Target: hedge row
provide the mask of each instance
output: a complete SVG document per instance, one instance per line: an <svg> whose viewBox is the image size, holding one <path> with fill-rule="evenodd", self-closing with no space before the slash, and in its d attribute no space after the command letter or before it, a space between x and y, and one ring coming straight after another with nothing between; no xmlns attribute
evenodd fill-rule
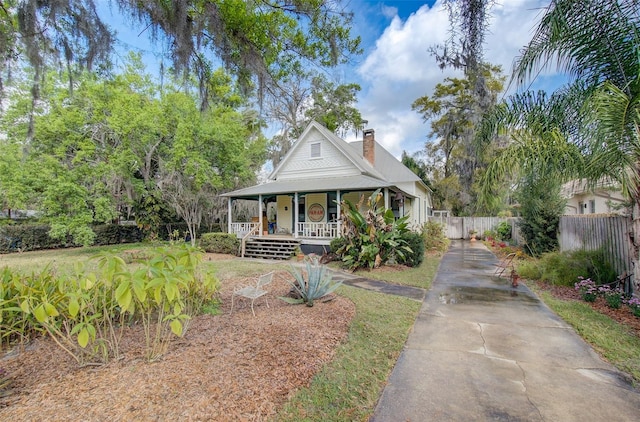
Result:
<svg viewBox="0 0 640 422"><path fill-rule="evenodd" d="M5 225L0 228L0 253L46 249L52 249L79 246L74 244L70 237L63 241L54 239L49 236L50 226L46 224L20 224L16 225ZM103 225L97 225L92 228L96 234L95 245L103 245L141 242L144 238L144 233L137 226Z"/></svg>
<svg viewBox="0 0 640 422"><path fill-rule="evenodd" d="M62 248L80 246L73 243L70 237L63 241L53 239L49 236L50 226L46 224L29 223L27 224L8 224L0 226L0 253ZM103 224L92 227L96 235L94 245L105 245L140 242L144 240L147 234L141 229L134 225ZM182 239L188 231L186 223L180 222L176 223L167 223L157 236L162 240L170 240L170 236L175 230ZM212 227L201 227L197 234L198 237L212 231L220 230L219 224Z"/></svg>
<svg viewBox="0 0 640 422"><path fill-rule="evenodd" d="M205 233L200 237L199 244L201 248L210 253L219 253L237 255L238 256L241 242L235 234L223 233Z"/></svg>
<svg viewBox="0 0 640 422"><path fill-rule="evenodd" d="M188 231L188 227L186 223L182 222L177 222L175 223L167 223L159 230L158 237L162 240L171 240L170 237L176 230L179 234L179 237L185 238ZM197 237L199 238L206 233L215 232L221 232L220 225L218 224L214 224L210 227L206 227L202 224L196 234Z"/></svg>

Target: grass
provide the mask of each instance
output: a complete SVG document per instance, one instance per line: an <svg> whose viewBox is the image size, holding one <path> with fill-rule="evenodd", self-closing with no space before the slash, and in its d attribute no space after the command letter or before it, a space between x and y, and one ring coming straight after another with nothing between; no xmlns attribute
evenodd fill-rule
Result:
<svg viewBox="0 0 640 422"><path fill-rule="evenodd" d="M13 270L21 273L28 274L34 272L38 272L48 266L57 273L64 273L67 271L71 271L76 263L86 263L91 257L100 252L109 251L116 253L121 253L127 250L152 249L156 246L146 243L137 243L135 244L127 244L91 247L33 251L22 253L0 254L0 268L8 266Z"/></svg>
<svg viewBox="0 0 640 422"><path fill-rule="evenodd" d="M299 390L289 401L274 419L278 421L349 421L366 420L372 413L378 398L407 338L421 304L408 299L345 286L339 289L338 293L351 299L356 304L356 314L351 324L347 342L339 346L335 358L315 376L310 386Z"/></svg>
<svg viewBox="0 0 640 422"><path fill-rule="evenodd" d="M617 368L631 375L634 379L637 386L640 381L640 338L636 336L628 329L607 316L598 312L585 302L562 300L554 297L548 292L542 291L532 286L536 291L537 295L555 312L565 321L575 329L577 333L587 341L602 356Z"/></svg>
<svg viewBox="0 0 640 422"><path fill-rule="evenodd" d="M356 314L351 323L347 340L337 349L335 358L316 375L309 386L296 392L274 419L278 421L299 421L303 420L344 421L366 420L373 412L375 405L389 375L405 343L421 304L410 299L368 291L343 285L337 292L353 301L356 307ZM29 273L51 265L60 272L69 271L76 262L84 262L97 253L105 250L117 252L152 249L154 245L144 244L130 244L113 247L102 247L33 252L0 256L0 267L8 266L17 271ZM386 280L395 283L425 288L430 287L440 260L440 256L428 255L420 267L401 270L384 270L362 274L367 277ZM213 265L220 280L251 275L262 272L266 265L271 269L289 269L289 262L268 262L236 260L204 262L208 265Z"/></svg>

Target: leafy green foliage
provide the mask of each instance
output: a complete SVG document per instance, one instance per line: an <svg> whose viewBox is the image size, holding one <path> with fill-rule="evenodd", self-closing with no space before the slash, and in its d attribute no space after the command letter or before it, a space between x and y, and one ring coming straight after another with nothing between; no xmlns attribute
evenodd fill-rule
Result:
<svg viewBox="0 0 640 422"><path fill-rule="evenodd" d="M314 300L320 299L336 290L342 283L342 281L334 281L331 274L326 266L319 263L319 257L315 256L311 256L306 259L306 280L303 272L292 266L290 272L294 277L295 281L287 280L300 297L299 299L294 299L287 297L281 297L281 299L289 303L304 303L311 308L314 304Z"/></svg>
<svg viewBox="0 0 640 422"><path fill-rule="evenodd" d="M453 210L454 215L463 215L473 213L476 202L474 198L476 194L474 186L476 175L492 158L489 154L481 155L474 142L476 128L475 124L490 107L496 103L498 94L502 91L505 78L500 67L484 63L473 72L465 74L465 78L446 78L444 82L437 84L431 96L422 96L413 102L412 109L422 115L425 122L431 122L431 131L428 136L435 140L426 144L424 156L427 160L426 168L433 180L434 204L437 208ZM482 85L482 93L477 89Z"/></svg>
<svg viewBox="0 0 640 422"><path fill-rule="evenodd" d="M58 345L81 364L89 362L106 362L119 357L119 341L128 322L135 319L140 320L145 330L147 357L151 361L164 353L172 336L181 336L186 331L190 317L212 302L218 286L216 278L200 266L201 253L185 245L180 248L160 248L153 251L152 255L139 261L131 269L119 256L103 253L97 257L97 272L86 272L82 266L77 266L74 274L66 277L56 277L47 268L39 274L24 276L5 269L2 274L0 331L4 342L30 337L34 332L46 331Z"/></svg>
<svg viewBox="0 0 640 422"><path fill-rule="evenodd" d="M426 251L435 251L442 252L446 251L449 245L450 241L445 234L445 225L433 221L427 221L422 227L422 235L424 242Z"/></svg>
<svg viewBox="0 0 640 422"><path fill-rule="evenodd" d="M534 256L539 256L544 253L555 250L558 246L557 235L560 217L563 213L566 201L560 194L560 186L552 179L545 180L533 175L524 180L518 191L517 198L521 206L521 218L519 222L520 232L524 239L527 247L525 250Z"/></svg>
<svg viewBox="0 0 640 422"><path fill-rule="evenodd" d="M364 200L364 195L357 206L346 200L342 201L341 206L343 237L346 241L335 253L342 257L343 264L353 270L360 268L376 268L387 263L391 258L397 261L403 260L406 253L411 251L402 235L409 231L407 222L408 216L396 219L391 209L384 210L379 204L382 197L380 190L376 190L368 199L366 211L360 213Z"/></svg>
<svg viewBox="0 0 640 422"><path fill-rule="evenodd" d="M538 259L531 261L524 261L518 264L517 272L524 278L535 280L541 280L552 284L573 287L577 279L590 279L597 285L610 283L616 280L617 274L612 264L608 262L604 250L588 251L584 250L561 252L552 252L544 254Z"/></svg>
<svg viewBox="0 0 640 422"><path fill-rule="evenodd" d="M425 242L421 233L417 233L410 231L403 233L402 238L410 250L405 252L401 258L399 256L398 263L406 265L410 267L417 267L421 265L424 259L425 249Z"/></svg>
<svg viewBox="0 0 640 422"><path fill-rule="evenodd" d="M540 70L552 63L569 77L569 83L556 91L548 98L543 94L528 92L516 94L495 109L493 114L483 126L491 128L488 139L504 141L499 135L508 135L508 145L499 153L483 183L484 198L491 201L493 185L509 179L518 183L520 178L536 174L539 179L555 179L562 182L583 178L592 186L604 180L617 182L634 205L633 218L637 220L640 201L638 162L640 155L640 88L638 51L640 44L640 10L636 0L554 0L545 10L531 40L516 60L514 67L514 80L523 85L538 75ZM635 256L639 256L639 233L633 233Z"/></svg>
<svg viewBox="0 0 640 422"><path fill-rule="evenodd" d="M237 255L240 247L240 240L235 234L223 233L205 233L200 237L199 246L207 252L227 254Z"/></svg>
<svg viewBox="0 0 640 422"><path fill-rule="evenodd" d="M0 130L8 135L0 144L7 153L0 156L0 169L8 170L0 175L0 199L4 202L3 207L39 210L50 227L50 236L63 242L87 245L96 240L92 225L112 222L121 217L136 221L144 231L160 235L163 222L183 219L194 243L203 215L219 215L221 206L212 199L219 193L254 181L256 171L264 161L266 140L260 133L262 126L258 116L229 106L245 107L246 100L239 106L237 87L220 73L210 88L219 94L205 111L198 109L198 99L188 90L165 82L161 87L146 74L140 56L130 55L124 73L99 80L88 74L77 75L72 95L61 83L59 74L49 73L43 80L40 95L43 106L34 114L31 105L23 101L24 91L18 88L10 99L7 112L0 116ZM27 124L31 117L35 122L35 129Z"/></svg>
<svg viewBox="0 0 640 422"><path fill-rule="evenodd" d="M9 225L0 226L0 252L3 253L21 251L28 251L44 249L53 249L62 247L77 246L69 235L61 240L50 237L51 228L49 225L41 224L13 224ZM90 226L95 236L94 244L105 245L125 243L133 243L141 241L143 237L141 230L135 226L127 226L112 224Z"/></svg>
<svg viewBox="0 0 640 422"><path fill-rule="evenodd" d="M511 239L512 235L512 227L510 222L508 221L501 221L496 227L496 232L498 239L499 240L503 241L507 241Z"/></svg>
<svg viewBox="0 0 640 422"><path fill-rule="evenodd" d="M267 117L279 123L281 131L270 140L269 151L274 168L287 153L295 142L313 119L330 130L343 136L350 130L358 131L363 127L363 121L362 116L355 106L360 85L354 84L336 84L321 73L305 70L295 74L278 87L282 95L276 95L269 99L267 106ZM311 87L307 80L311 76Z"/></svg>

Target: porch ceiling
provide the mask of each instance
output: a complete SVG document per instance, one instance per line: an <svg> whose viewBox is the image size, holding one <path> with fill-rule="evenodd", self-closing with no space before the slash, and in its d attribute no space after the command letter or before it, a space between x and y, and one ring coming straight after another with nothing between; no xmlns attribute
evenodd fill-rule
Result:
<svg viewBox="0 0 640 422"><path fill-rule="evenodd" d="M277 180L223 194L220 196L237 198L244 197L254 197L258 195L277 194L282 194L298 192L319 192L339 190L344 191L349 191L390 187L394 186L386 181L363 175L358 176L336 177L327 178L284 180Z"/></svg>

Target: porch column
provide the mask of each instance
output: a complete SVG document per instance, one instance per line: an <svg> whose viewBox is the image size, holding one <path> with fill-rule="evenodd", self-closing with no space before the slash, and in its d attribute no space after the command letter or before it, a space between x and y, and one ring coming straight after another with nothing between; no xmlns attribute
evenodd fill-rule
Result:
<svg viewBox="0 0 640 422"><path fill-rule="evenodd" d="M297 226L299 219L299 204L298 192L294 192L294 219L293 228L294 238L298 238L298 233Z"/></svg>
<svg viewBox="0 0 640 422"><path fill-rule="evenodd" d="M263 195L259 194L259 222L259 237L261 237L263 236L263 232L262 227L263 227L262 218L262 196Z"/></svg>
<svg viewBox="0 0 640 422"><path fill-rule="evenodd" d="M337 234L339 238L341 234L341 191L337 189L336 193L337 211Z"/></svg>
<svg viewBox="0 0 640 422"><path fill-rule="evenodd" d="M384 206L385 210L390 208L389 193L389 192L388 188L384 188Z"/></svg>
<svg viewBox="0 0 640 422"><path fill-rule="evenodd" d="M228 199L228 233L231 233L232 227L232 199L230 196Z"/></svg>

